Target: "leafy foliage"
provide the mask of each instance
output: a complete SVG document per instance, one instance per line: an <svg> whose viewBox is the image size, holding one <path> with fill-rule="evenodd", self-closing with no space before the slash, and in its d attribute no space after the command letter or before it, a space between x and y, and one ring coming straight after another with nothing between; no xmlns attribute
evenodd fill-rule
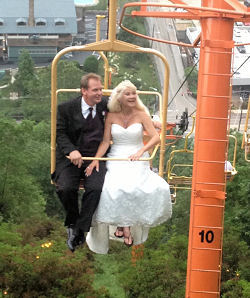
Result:
<svg viewBox="0 0 250 298"><path fill-rule="evenodd" d="M1 150L0 160L0 216L5 220L21 221L28 216L37 215L42 215L43 213L45 204L41 189L39 187L35 182L35 177L28 172L28 165L31 160L26 157L30 157L25 150L26 144L30 134L32 131L32 123L25 121L18 125L14 121L0 120L0 152Z"/></svg>
<svg viewBox="0 0 250 298"><path fill-rule="evenodd" d="M79 88L80 84L80 80L82 76L83 75L84 75L83 71L80 68L80 64L75 61L70 61L60 60L58 64L58 76L57 78L58 88Z"/></svg>
<svg viewBox="0 0 250 298"><path fill-rule="evenodd" d="M83 68L85 72L89 72L98 73L98 68L99 64L97 58L95 56L91 55L92 56L88 56L85 60L84 63Z"/></svg>
<svg viewBox="0 0 250 298"><path fill-rule="evenodd" d="M249 206L250 198L250 179L249 181L250 164L245 161L244 156L244 152L241 148L242 135L237 132L232 132L236 137L238 142L237 143L236 169L239 172L235 176L232 182L227 183L227 195L225 224L233 225L240 237L246 242L249 247L250 243L250 210ZM232 156L233 144L230 145L229 152L229 156Z"/></svg>
<svg viewBox="0 0 250 298"><path fill-rule="evenodd" d="M18 71L16 77L16 79L13 85L14 90L18 92L21 95L25 95L29 94L31 89L33 89L33 87L37 85L37 82L34 71L34 62L30 55L28 50L24 49L23 49L19 57L18 62Z"/></svg>
<svg viewBox="0 0 250 298"><path fill-rule="evenodd" d="M94 276L93 271L92 261L85 250L80 250L74 254L70 253L65 253L64 244L64 238L58 229L58 222L50 221L38 222L34 221L32 228L34 233L36 227L40 227L40 231L43 226L50 225L50 233L36 238L34 234L30 234L30 238L22 244L23 237L22 233L30 227L29 223L24 224L21 228L8 224L1 224L0 229L0 289L11 297L80 297L97 297L106 298L110 297L104 288L97 290L93 289L92 284Z"/></svg>
<svg viewBox="0 0 250 298"><path fill-rule="evenodd" d="M241 141L242 135L239 133L234 131L230 133L235 135L238 141L237 144L236 169L238 172L232 181L227 184L227 196L225 213L224 232L223 257L222 270L222 285L221 289L222 297L242 297L246 298L249 297L250 277L249 259L250 229L249 209L250 195L250 184L249 179L250 165L244 160L244 153L241 147ZM233 156L233 144L229 144L229 156Z"/></svg>
<svg viewBox="0 0 250 298"><path fill-rule="evenodd" d="M123 267L123 272L121 275L121 282L122 282L128 297L183 297L185 289L184 287L186 271L187 243L187 237L180 235L178 236L174 236L166 242L164 243L159 239L158 245L154 249L149 245L145 246L143 258L137 261L135 267L131 266ZM156 229L153 233L157 233Z"/></svg>
<svg viewBox="0 0 250 298"><path fill-rule="evenodd" d="M146 32L144 24L144 19L139 17L125 17L123 21L123 26L133 31L138 33L145 34ZM122 29L121 28L119 32L117 38L120 40L137 45L147 47L148 45L148 41L142 38L129 33L126 31ZM126 10L128 12L132 10L139 10L139 8L134 7Z"/></svg>

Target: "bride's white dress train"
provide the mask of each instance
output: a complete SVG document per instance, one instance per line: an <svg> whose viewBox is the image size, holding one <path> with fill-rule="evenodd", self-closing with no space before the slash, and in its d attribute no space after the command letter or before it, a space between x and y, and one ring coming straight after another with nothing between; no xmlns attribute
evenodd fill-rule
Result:
<svg viewBox="0 0 250 298"><path fill-rule="evenodd" d="M86 242L91 250L97 253L106 254L109 248L109 238L115 239L114 233L117 226L123 227L130 226L135 245L142 243L147 239L149 228L161 224L170 218L172 213L172 207L169 186L166 181L151 170L148 161L107 161L107 171L99 204L97 209L93 217L92 226L87 236ZM143 147L143 127L141 123L135 123L126 128L116 124L112 124L111 131L113 143L109 152L108 157L127 157L136 152ZM148 157L148 153L145 153L143 157Z"/></svg>

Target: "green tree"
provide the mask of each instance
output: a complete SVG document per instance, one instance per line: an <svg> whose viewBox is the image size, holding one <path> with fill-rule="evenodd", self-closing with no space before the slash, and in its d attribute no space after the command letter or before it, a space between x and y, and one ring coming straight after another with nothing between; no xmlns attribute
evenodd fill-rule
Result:
<svg viewBox="0 0 250 298"><path fill-rule="evenodd" d="M26 95L31 93L32 88L37 85L37 81L35 76L34 67L34 62L30 55L29 51L25 49L23 49L19 57L18 62L18 70L17 74L15 78L16 79L13 85L13 89L19 93L21 95Z"/></svg>
<svg viewBox="0 0 250 298"><path fill-rule="evenodd" d="M30 89L30 94L24 98L20 100L21 109L23 117L30 120L38 122L43 121L49 122L51 114L50 111L51 107L50 84L51 77L50 68L46 68L36 69L37 84ZM79 88L80 80L83 73L78 63L74 61L67 61L63 60L59 62L57 68L57 89L64 88L64 89L71 88L69 89ZM58 97L58 101L64 100L78 95L74 92L72 93L59 93Z"/></svg>
<svg viewBox="0 0 250 298"><path fill-rule="evenodd" d="M143 18L131 17L125 17L123 21L123 26L135 32L140 33L146 35L146 31ZM143 39L132 34L122 29L121 28L118 34L118 39L126 42L131 43L144 47L148 47L149 43L148 40ZM129 11L133 10L137 10L140 8L131 8L127 10Z"/></svg>
<svg viewBox="0 0 250 298"><path fill-rule="evenodd" d="M144 257L136 263L136 267L129 267L125 268L123 263L123 272L121 275L121 281L126 291L128 297L150 297L155 298L159 297L180 298L184 297L185 289L186 262L187 254L187 237L180 235L172 237L167 243L158 242L157 249L153 249L147 245L147 246L144 250Z"/></svg>
<svg viewBox="0 0 250 298"><path fill-rule="evenodd" d="M118 39L129 43L134 43L134 42L136 39L135 35L133 35L122 29L121 28L118 34ZM134 23L132 18L126 18L124 21L124 26L129 28L131 30L136 32L137 31L137 27L135 21Z"/></svg>
<svg viewBox="0 0 250 298"><path fill-rule="evenodd" d="M83 68L85 72L89 72L98 73L98 70L99 64L98 60L95 56L91 55L92 56L88 56L85 60L84 63Z"/></svg>
<svg viewBox="0 0 250 298"><path fill-rule="evenodd" d="M0 224L0 287L1 291L5 291L8 297L46 297L51 298L58 297L62 298L73 297L78 297L109 298L110 296L106 289L95 290L92 285L94 276L92 260L86 250L80 250L73 255L65 253L65 237L64 232L60 228L60 223L54 220L45 220L41 221L34 219L18 226L10 224Z"/></svg>
<svg viewBox="0 0 250 298"><path fill-rule="evenodd" d="M249 180L250 164L245 161L244 156L244 150L241 149L242 134L231 130L231 134L236 135L237 141L236 170L238 171L233 180L227 183L227 196L225 212L223 247L222 278L221 293L223 298L236 297L240 297L249 298L250 276L249 250L250 240L250 208L249 204L250 200L250 185ZM235 145L229 142L229 160L233 156L234 146Z"/></svg>
<svg viewBox="0 0 250 298"><path fill-rule="evenodd" d="M245 280L238 280L240 279L236 277L236 278L230 280L223 284L222 283L221 293L221 297L224 298L236 298L234 297L249 298L250 296L250 282L248 282Z"/></svg>
<svg viewBox="0 0 250 298"><path fill-rule="evenodd" d="M45 122L41 122L36 125L34 125L29 139L27 140L26 147L26 154L28 155L31 162L27 164L27 169L30 174L35 179L36 183L42 191L44 199L46 203L46 215L52 216L63 217L63 211L62 206L55 192L55 186L50 183L51 179L50 174L50 124Z"/></svg>
<svg viewBox="0 0 250 298"><path fill-rule="evenodd" d="M31 216L40 216L44 215L45 202L42 195L42 191L40 187L36 182L35 177L30 174L26 165L35 161L30 159L29 153L26 147L27 141L30 137L33 127L32 122L24 121L20 124L16 124L14 121L4 120L0 120L0 216L2 220L7 221L11 220L15 222L20 222L25 218Z"/></svg>

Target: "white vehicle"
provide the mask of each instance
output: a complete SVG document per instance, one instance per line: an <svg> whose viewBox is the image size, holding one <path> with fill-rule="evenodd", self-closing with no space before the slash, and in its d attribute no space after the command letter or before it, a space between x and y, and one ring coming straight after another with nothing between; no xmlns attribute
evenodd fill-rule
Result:
<svg viewBox="0 0 250 298"><path fill-rule="evenodd" d="M68 59L73 57L73 56L72 52L68 52L70 53L67 53L64 55L66 59L67 57Z"/></svg>

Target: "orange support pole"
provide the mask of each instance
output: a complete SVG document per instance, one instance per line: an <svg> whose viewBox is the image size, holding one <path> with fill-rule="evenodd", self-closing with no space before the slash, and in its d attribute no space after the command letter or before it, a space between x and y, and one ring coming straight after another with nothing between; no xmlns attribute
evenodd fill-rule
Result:
<svg viewBox="0 0 250 298"><path fill-rule="evenodd" d="M147 9L147 7L145 6L141 6L140 12L141 11L146 11ZM141 0L141 2L147 2L147 0Z"/></svg>
<svg viewBox="0 0 250 298"><path fill-rule="evenodd" d="M199 71L198 82L197 107L197 114L193 165L192 194L191 199L188 256L186 288L186 297L197 298L220 298L220 288L223 230L223 222L225 202L225 189L226 185L225 180L224 169L228 140L227 132L230 100L230 85L232 49L234 45L233 40L233 32L234 20L229 18L217 18L210 16L201 18L201 26L202 30L201 39ZM202 6L216 8L225 9L228 7L225 0L202 0Z"/></svg>

